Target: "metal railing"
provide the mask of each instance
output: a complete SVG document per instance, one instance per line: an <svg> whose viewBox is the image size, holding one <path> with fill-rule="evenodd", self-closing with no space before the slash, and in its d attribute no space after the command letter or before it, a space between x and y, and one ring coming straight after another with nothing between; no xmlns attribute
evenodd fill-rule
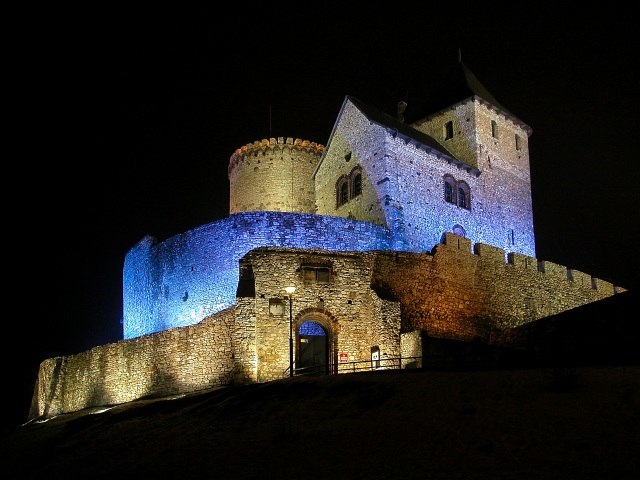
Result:
<svg viewBox="0 0 640 480"><path fill-rule="evenodd" d="M294 376L314 376L384 370L424 369L443 369L447 370L468 369L482 369L508 365L512 367L520 365L529 365L531 359L523 352L511 352L511 356L506 356L492 352L478 352L468 353L441 354L431 354L424 356L398 357L386 357L376 360L369 360L342 362L326 365L317 365L300 368L294 368ZM289 368L284 372L288 376ZM514 353L520 353L514 357Z"/></svg>
<svg viewBox="0 0 640 480"><path fill-rule="evenodd" d="M385 358L378 360L373 360L353 361L328 365L322 364L296 368L294 364L294 376L319 376L331 374L337 374L381 370L394 370L412 368L421 368L422 364L422 357L395 357L391 358ZM283 372L284 376L289 376L289 366Z"/></svg>
<svg viewBox="0 0 640 480"><path fill-rule="evenodd" d="M336 366L337 373L349 373L366 371L387 370L394 370L414 368L422 368L422 356L418 356L414 357L394 357L382 358L378 360L374 360L354 361L339 363Z"/></svg>

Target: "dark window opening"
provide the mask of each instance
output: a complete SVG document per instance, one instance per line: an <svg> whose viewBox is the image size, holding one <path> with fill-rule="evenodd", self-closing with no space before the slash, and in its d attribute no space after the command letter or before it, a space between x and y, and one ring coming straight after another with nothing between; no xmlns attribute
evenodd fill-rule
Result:
<svg viewBox="0 0 640 480"><path fill-rule="evenodd" d="M336 203L338 207L345 204L348 200L348 194L349 190L348 179L344 176L338 180L336 188L337 188L336 195L337 193Z"/></svg>
<svg viewBox="0 0 640 480"><path fill-rule="evenodd" d="M336 194L337 198L336 202L336 206L339 207L345 204L350 200L362 194L362 171L361 167L357 166L347 175L341 176L336 184Z"/></svg>
<svg viewBox="0 0 640 480"><path fill-rule="evenodd" d="M467 183L463 181L456 181L451 175L447 174L444 178L444 198L447 203L451 203L465 209L469 210L471 209L470 204L471 197L470 196L470 189Z"/></svg>
<svg viewBox="0 0 640 480"><path fill-rule="evenodd" d="M446 202L455 204L456 202L455 191L456 193L456 180L450 175L448 174L444 176L444 196Z"/></svg>
<svg viewBox="0 0 640 480"><path fill-rule="evenodd" d="M491 131L492 137L496 138L497 136L497 124L493 119L491 122Z"/></svg>
<svg viewBox="0 0 640 480"><path fill-rule="evenodd" d="M457 181L458 191L458 206L465 209L470 210L471 207L470 202L471 199L469 186L463 181Z"/></svg>
<svg viewBox="0 0 640 480"><path fill-rule="evenodd" d="M463 189L459 187L458 192L458 206L465 208L467 207L466 199L466 195Z"/></svg>
<svg viewBox="0 0 640 480"><path fill-rule="evenodd" d="M352 198L357 196L361 194L362 192L362 180L361 175L362 174L358 173L354 176L353 181L353 189Z"/></svg>
<svg viewBox="0 0 640 480"><path fill-rule="evenodd" d="M326 267L312 267L306 266L302 268L303 276L303 280L305 284L315 283L328 284L330 281L330 269Z"/></svg>
<svg viewBox="0 0 640 480"><path fill-rule="evenodd" d="M452 121L448 121L445 125L445 140L453 138L453 123Z"/></svg>
<svg viewBox="0 0 640 480"><path fill-rule="evenodd" d="M348 199L348 185L346 182L341 185L340 190L340 205L347 203Z"/></svg>
<svg viewBox="0 0 640 480"><path fill-rule="evenodd" d="M447 182L445 182L445 200L449 203L453 203L453 190L451 184Z"/></svg>

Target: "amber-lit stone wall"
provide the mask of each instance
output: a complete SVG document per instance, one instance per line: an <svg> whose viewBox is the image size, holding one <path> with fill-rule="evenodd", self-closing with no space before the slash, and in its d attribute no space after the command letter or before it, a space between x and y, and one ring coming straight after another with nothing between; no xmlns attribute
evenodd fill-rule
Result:
<svg viewBox="0 0 640 480"><path fill-rule="evenodd" d="M269 309L269 301L276 298L288 304L284 286L296 286L291 313L295 333L304 322L316 322L327 332L331 364L336 364L341 353L354 361L367 361L373 346L378 347L382 358L419 356L421 347L419 330L431 337L489 342L492 334L608 297L624 290L604 281L550 262L541 262L525 255L510 254L506 262L504 250L484 244L475 244L472 252L470 240L448 233L432 253L380 251L358 252L333 252L325 250L263 247L251 251L241 259L241 270L251 275L242 275L235 306L207 318L197 324L168 330L98 347L76 355L47 359L41 365L29 418L46 417L87 408L117 404L151 396L166 396L239 383L263 382L285 377L289 361L289 311L285 309L275 316ZM301 273L303 265L325 265L331 270L330 283L306 283Z"/></svg>
<svg viewBox="0 0 640 480"><path fill-rule="evenodd" d="M280 137L257 141L239 148L231 157L228 169L228 175L230 183L230 214L253 211L268 211L310 213L315 213L315 187L313 179L313 173L324 150L323 146L307 140Z"/></svg>
<svg viewBox="0 0 640 480"><path fill-rule="evenodd" d="M433 253L383 252L378 256L375 271L376 281L387 285L396 295L402 306L402 332L425 330L430 336L463 340L476 340L489 341L492 333L524 324L614 295L614 286L610 283L547 261L541 262L532 257L511 253L505 261L505 251L489 245L475 244L472 252L471 241L447 232L444 243L437 245Z"/></svg>

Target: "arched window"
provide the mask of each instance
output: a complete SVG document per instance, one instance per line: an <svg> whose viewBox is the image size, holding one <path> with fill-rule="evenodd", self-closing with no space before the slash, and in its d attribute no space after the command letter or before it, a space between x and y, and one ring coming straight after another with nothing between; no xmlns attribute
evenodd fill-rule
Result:
<svg viewBox="0 0 640 480"><path fill-rule="evenodd" d="M464 228L460 225L459 224L455 224L453 227L452 232L453 233L462 237L465 237L466 239L466 232Z"/></svg>
<svg viewBox="0 0 640 480"><path fill-rule="evenodd" d="M362 170L360 166L355 166L351 171L349 175L350 179L350 193L349 197L350 199L354 198L362 193Z"/></svg>
<svg viewBox="0 0 640 480"><path fill-rule="evenodd" d="M353 198L361 194L362 192L362 177L361 173L357 172L356 171L354 177L353 175L352 184L352 191L351 198Z"/></svg>
<svg viewBox="0 0 640 480"><path fill-rule="evenodd" d="M348 182L345 181L341 183L339 190L339 194L338 205L341 205L346 204L349 198L348 191Z"/></svg>
<svg viewBox="0 0 640 480"><path fill-rule="evenodd" d="M459 181L457 185L458 195L457 203L459 207L464 208L470 211L470 189L468 185L463 181Z"/></svg>
<svg viewBox="0 0 640 480"><path fill-rule="evenodd" d="M336 184L336 207L339 207L345 204L350 200L362 194L362 168L358 166L353 168L348 175L342 175L338 180Z"/></svg>
<svg viewBox="0 0 640 480"><path fill-rule="evenodd" d="M450 203L454 202L453 201L453 195L452 191L453 191L451 184L447 182L445 182L445 200Z"/></svg>
<svg viewBox="0 0 640 480"><path fill-rule="evenodd" d="M456 199L454 193L456 191L455 184L455 180L449 175L445 175L444 180L444 197L446 202L455 204L457 200Z"/></svg>
<svg viewBox="0 0 640 480"><path fill-rule="evenodd" d="M343 174L336 183L336 208L341 206L348 202L349 196L348 198L349 190L349 177Z"/></svg>
<svg viewBox="0 0 640 480"><path fill-rule="evenodd" d="M450 174L446 174L443 179L444 181L444 198L447 203L453 204L465 209L470 210L470 202L471 198L469 185L464 181L457 181Z"/></svg>
<svg viewBox="0 0 640 480"><path fill-rule="evenodd" d="M466 208L466 195L463 189L459 188L458 191L458 206L463 207L461 208Z"/></svg>

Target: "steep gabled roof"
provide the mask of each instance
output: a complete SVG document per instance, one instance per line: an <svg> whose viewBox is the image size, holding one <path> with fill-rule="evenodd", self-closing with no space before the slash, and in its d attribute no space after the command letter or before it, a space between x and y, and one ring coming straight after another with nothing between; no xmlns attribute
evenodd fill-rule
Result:
<svg viewBox="0 0 640 480"><path fill-rule="evenodd" d="M438 151L449 156L454 157L454 155L432 137L391 116L386 114L367 104L351 96L346 97L371 121L390 130L396 131L398 135L412 139L414 143L418 143L427 147Z"/></svg>
<svg viewBox="0 0 640 480"><path fill-rule="evenodd" d="M430 151L435 150L449 163L454 165L476 176L480 174L479 170L457 159L448 149L438 142L432 137L393 117L384 113L377 109L353 97L347 95L344 101L339 115L327 145L330 145L338 122L347 102L351 102L372 122L388 130L394 137L398 137L405 141L407 144L411 143L417 148ZM326 155L326 151L315 170L313 176L315 177Z"/></svg>
<svg viewBox="0 0 640 480"><path fill-rule="evenodd" d="M405 112L405 118L408 123L412 123L430 116L452 106L475 97L488 104L508 116L512 121L531 133L530 127L503 106L497 100L481 83L466 65L459 61L439 87L423 103L416 105L408 105Z"/></svg>

